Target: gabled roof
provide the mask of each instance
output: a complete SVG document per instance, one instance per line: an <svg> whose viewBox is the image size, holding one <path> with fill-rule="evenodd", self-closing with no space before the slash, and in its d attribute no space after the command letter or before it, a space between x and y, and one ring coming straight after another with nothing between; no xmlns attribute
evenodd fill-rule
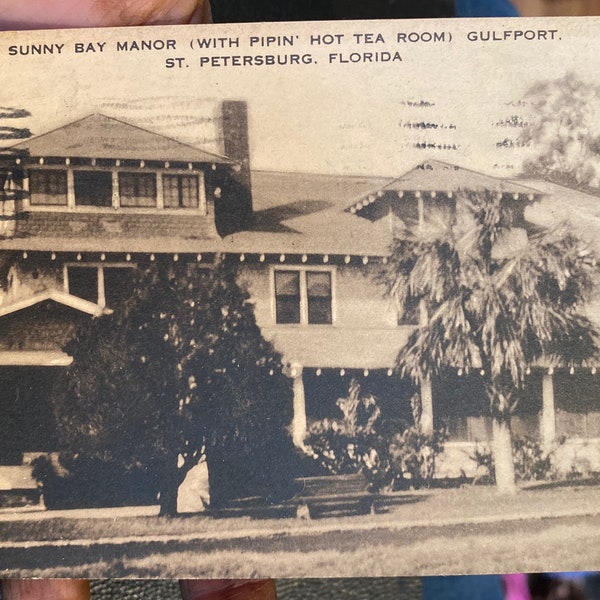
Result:
<svg viewBox="0 0 600 600"><path fill-rule="evenodd" d="M176 140L102 114L93 114L44 134L26 140L11 147L12 150L28 151L32 157L48 157L83 158L186 162L217 163L233 163L226 157L199 149Z"/></svg>
<svg viewBox="0 0 600 600"><path fill-rule="evenodd" d="M0 350L0 366L27 366L62 367L71 365L74 359L63 351L26 351L12 350L4 351ZM0 482L0 490L2 485Z"/></svg>
<svg viewBox="0 0 600 600"><path fill-rule="evenodd" d="M252 177L254 224L246 230L222 238L208 233L188 215L127 215L110 213L110 219L122 221L144 219L143 227L125 226L119 236L107 230L74 228L69 236L63 235L57 227L43 226L44 220L63 219L66 228L79 223L83 214L65 212L49 213L31 213L17 222L17 236L0 240L0 249L110 253L199 253L222 252L257 254L312 254L384 256L389 253L393 233L386 219L373 221L358 217L347 209L351 203L370 196L377 197L377 192L405 179L411 172L399 178L254 171ZM590 237L600 240L600 202L597 197L538 181L502 180L446 164L451 177L463 175L477 182L504 186L508 193L533 194L541 197L541 201L527 209L526 220L541 223L543 216L555 222L560 205L568 212L572 222L582 206L582 213L574 228L580 232L587 228ZM39 222L37 227L27 227L27 220L35 217ZM192 227L197 227L197 237L189 235ZM444 179L440 176L436 188L443 186ZM179 220L190 221L190 227L184 226ZM202 219L213 219L212 213Z"/></svg>
<svg viewBox="0 0 600 600"><path fill-rule="evenodd" d="M365 207L377 203L379 198L386 196L386 203L389 199L389 191L400 195L408 192L437 193L452 195L462 191L487 191L511 195L516 198L523 197L532 199L541 195L540 191L514 182L508 179L497 178L455 165L435 160L430 160L421 163L403 175L394 179L368 195L357 200L348 207L348 212L359 213Z"/></svg>
<svg viewBox="0 0 600 600"><path fill-rule="evenodd" d="M88 314L94 316L99 316L113 312L95 303L83 299L68 293L55 290L51 290L31 296L20 301L5 305L0 306L0 318L35 305L45 301L50 300L68 307Z"/></svg>
<svg viewBox="0 0 600 600"><path fill-rule="evenodd" d="M17 221L17 236L0 240L0 249L13 249L33 251L152 253L205 253L218 252L249 253L359 255L381 256L388 254L391 238L388 224L381 222L373 223L344 211L349 201L380 187L392 178L255 171L252 176L254 224L248 224L248 229L222 238L211 234L203 223L215 217L212 211L205 217L196 217L183 212L179 215L154 213L146 215L125 214L113 211L93 215L114 221L132 222L118 235L98 227L93 229L78 227L85 213L63 211L54 213L32 212ZM70 235L60 234L63 230L73 225ZM54 221L63 220L64 227L57 227ZM197 237L189 235L195 226ZM36 223L35 227L27 224L33 219ZM139 220L140 226L134 226Z"/></svg>
<svg viewBox="0 0 600 600"><path fill-rule="evenodd" d="M425 191L457 192L462 190L481 191L485 190L513 194L539 194L539 191L531 187L515 183L511 180L494 177L456 165L436 160L430 160L419 164L411 170L384 186L384 190L403 191L412 191L416 190Z"/></svg>

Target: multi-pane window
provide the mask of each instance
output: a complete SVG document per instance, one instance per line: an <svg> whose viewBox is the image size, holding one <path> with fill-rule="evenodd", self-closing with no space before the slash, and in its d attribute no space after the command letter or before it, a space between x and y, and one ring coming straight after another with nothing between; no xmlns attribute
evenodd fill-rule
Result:
<svg viewBox="0 0 600 600"><path fill-rule="evenodd" d="M419 222L419 200L413 195L407 194L398 201L392 204L392 209L394 217L393 222L393 227L398 231L404 231L415 227Z"/></svg>
<svg viewBox="0 0 600 600"><path fill-rule="evenodd" d="M124 266L108 265L67 265L66 288L70 294L100 305L112 308L122 301L130 297L133 291L133 271L131 265Z"/></svg>
<svg viewBox="0 0 600 600"><path fill-rule="evenodd" d="M31 170L29 177L30 201L32 205L67 205L67 172L63 170L40 169L38 170Z"/></svg>
<svg viewBox="0 0 600 600"><path fill-rule="evenodd" d="M416 299L411 299L398 312L398 325L419 325L420 321L420 316L421 310L420 301Z"/></svg>
<svg viewBox="0 0 600 600"><path fill-rule="evenodd" d="M575 378L567 372L559 372L554 375L555 408L556 412L556 436L565 436L569 438L600 438L600 409L598 402L600 387L598 376L590 373L579 372Z"/></svg>
<svg viewBox="0 0 600 600"><path fill-rule="evenodd" d="M149 171L143 172L124 171L118 172L107 170L78 168L71 171L60 169L40 168L30 170L29 192L31 206L99 207L150 208L163 207L169 209L198 209L201 205L201 178L196 174L163 174ZM0 189L8 186L10 182L0 173Z"/></svg>
<svg viewBox="0 0 600 600"><path fill-rule="evenodd" d="M290 270L276 270L274 274L275 280L275 300L276 322L280 324L298 324L302 323L315 324L332 324L332 276L330 271Z"/></svg>
<svg viewBox="0 0 600 600"><path fill-rule="evenodd" d="M73 172L75 199L75 204L79 206L86 206L109 207L112 205L112 173L104 171L91 171L83 170Z"/></svg>
<svg viewBox="0 0 600 600"><path fill-rule="evenodd" d="M275 271L276 322L281 324L300 323L301 319L300 271Z"/></svg>
<svg viewBox="0 0 600 600"><path fill-rule="evenodd" d="M332 296L331 273L323 271L306 271L306 294L308 323L315 324L330 324L332 321Z"/></svg>
<svg viewBox="0 0 600 600"><path fill-rule="evenodd" d="M199 205L199 196L198 177L194 175L170 175L163 175L163 190L164 204L165 208L197 208Z"/></svg>
<svg viewBox="0 0 600 600"><path fill-rule="evenodd" d="M68 269L68 290L70 294L91 302L98 303L99 299L98 284L98 267L82 267L70 266Z"/></svg>
<svg viewBox="0 0 600 600"><path fill-rule="evenodd" d="M102 303L110 308L114 308L123 301L131 297L133 293L134 274L132 269L125 267L110 267L106 266L101 268L104 281L103 289L104 295L104 303Z"/></svg>
<svg viewBox="0 0 600 600"><path fill-rule="evenodd" d="M157 203L156 173L150 173L120 172L118 176L119 182L119 187L120 205L124 207L155 207Z"/></svg>

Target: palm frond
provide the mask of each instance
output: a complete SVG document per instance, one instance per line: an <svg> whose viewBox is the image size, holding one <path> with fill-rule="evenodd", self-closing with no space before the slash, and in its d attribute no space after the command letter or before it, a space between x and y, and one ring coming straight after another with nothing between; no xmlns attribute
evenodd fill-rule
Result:
<svg viewBox="0 0 600 600"><path fill-rule="evenodd" d="M529 367L544 357L570 364L582 364L598 354L597 333L593 324L581 312L597 281L596 262L592 252L579 241L565 225L530 236L528 241L500 251L496 250L512 231L513 221L509 204L499 195L489 192L462 192L457 202L457 219L453 227L434 227L406 233L395 241L389 262L380 276L387 291L402 307L419 300L425 304L429 317L427 325L415 330L399 353L396 366L400 373L418 382L440 374L448 367L466 370L483 365L492 378L521 385Z"/></svg>

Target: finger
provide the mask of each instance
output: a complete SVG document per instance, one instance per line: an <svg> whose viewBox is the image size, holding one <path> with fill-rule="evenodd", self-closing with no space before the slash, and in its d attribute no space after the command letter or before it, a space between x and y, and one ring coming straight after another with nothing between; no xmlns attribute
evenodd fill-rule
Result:
<svg viewBox="0 0 600 600"><path fill-rule="evenodd" d="M531 598L526 574L518 573L514 574L509 574L503 575L503 579L505 590L505 596L506 600L530 600Z"/></svg>
<svg viewBox="0 0 600 600"><path fill-rule="evenodd" d="M31 580L19 579L2 580L2 596L3 600L89 600L90 596L89 581L85 580L67 579L60 580L56 579L35 579Z"/></svg>
<svg viewBox="0 0 600 600"><path fill-rule="evenodd" d="M213 23L212 13L210 1L206 0L202 2L200 2L195 12L192 16L190 23L195 24L200 24Z"/></svg>
<svg viewBox="0 0 600 600"><path fill-rule="evenodd" d="M195 19L201 19L202 23L207 16L209 0L91 0L92 7L97 15L108 25L126 25L181 24L190 23Z"/></svg>
<svg viewBox="0 0 600 600"><path fill-rule="evenodd" d="M0 29L6 30L88 27L145 25L160 24L176 24L210 22L210 11L209 0L31 0L16 2L12 0L0 0Z"/></svg>
<svg viewBox="0 0 600 600"><path fill-rule="evenodd" d="M179 580L183 600L277 600L276 588L274 580Z"/></svg>

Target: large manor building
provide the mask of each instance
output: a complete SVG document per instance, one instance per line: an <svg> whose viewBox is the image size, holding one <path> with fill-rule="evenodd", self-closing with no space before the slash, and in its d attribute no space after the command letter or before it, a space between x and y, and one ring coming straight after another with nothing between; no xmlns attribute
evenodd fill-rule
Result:
<svg viewBox="0 0 600 600"><path fill-rule="evenodd" d="M375 278L378 267L387 260L396 228L426 222L432 213L454 215L462 190L489 191L502 195L515 209L515 225L526 233L531 218L545 225L564 202L577 225L591 227L586 211L598 198L550 183L502 179L438 161L425 161L395 178L250 171L246 105L240 101L222 103L223 154L210 153L105 115L95 114L19 143L4 154L0 168L0 399L4 434L0 442L0 487L16 485L30 456L56 450L47 398L54 376L72 361L64 349L80 320L102 317L127 293L137 263L162 257L206 266L222 252L240 261L240 277L249 290L261 330L283 356L294 391L293 438L300 445L309 421L336 415L336 400L346 395L351 377L378 397L385 408L401 418L411 419L410 399L418 390L392 372L396 357L416 324L415 314L403 314ZM600 469L600 377L593 367L572 370L541 365L531 371L524 393L528 396L512 417L515 434L536 436L548 445L563 436L569 437L568 459L591 469ZM479 375L456 372L423 393L422 427L428 430L445 425L450 436L439 474L453 476L474 471L469 456L475 442L490 440L491 424Z"/></svg>

